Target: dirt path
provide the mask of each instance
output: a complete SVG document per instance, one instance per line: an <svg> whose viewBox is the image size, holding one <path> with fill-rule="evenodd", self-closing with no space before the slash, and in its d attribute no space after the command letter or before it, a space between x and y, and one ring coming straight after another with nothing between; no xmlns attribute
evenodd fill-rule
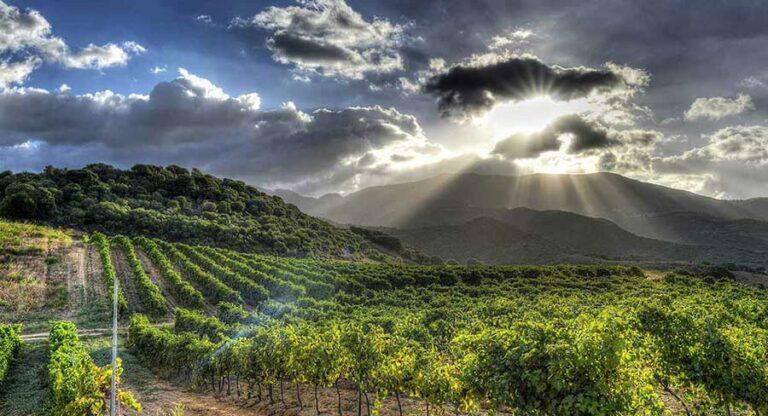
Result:
<svg viewBox="0 0 768 416"><path fill-rule="evenodd" d="M108 297L106 285L103 274L103 268L99 252L93 245L86 245L85 262L85 273L86 285L89 296L89 302L102 302Z"/></svg>
<svg viewBox="0 0 768 416"><path fill-rule="evenodd" d="M173 313L173 310L177 307L178 303L174 297L169 285L167 281L161 275L159 271L151 260L141 248L137 246L135 249L136 254L142 264L145 271L152 281L154 283L160 288L161 292L165 298L169 307L169 315Z"/></svg>
<svg viewBox="0 0 768 416"><path fill-rule="evenodd" d="M106 327L104 328L100 328L78 329L77 332L79 338L97 337L111 335L112 327ZM49 332L39 332L37 333L23 334L19 337L25 342L32 343L47 340L49 336ZM127 328L123 327L118 327L118 333L124 333Z"/></svg>
<svg viewBox="0 0 768 416"><path fill-rule="evenodd" d="M112 259L119 282L127 302L128 306L129 315L136 312L141 313L145 311L133 277L132 271L129 266L124 252L119 248L113 247L111 251Z"/></svg>
<svg viewBox="0 0 768 416"><path fill-rule="evenodd" d="M50 273L62 273L65 277L69 302L67 310L66 317L70 319L75 316L87 306L88 298L86 291L87 286L86 281L86 264L87 250L84 244L80 242L75 242L69 250L60 254L59 267L50 267Z"/></svg>

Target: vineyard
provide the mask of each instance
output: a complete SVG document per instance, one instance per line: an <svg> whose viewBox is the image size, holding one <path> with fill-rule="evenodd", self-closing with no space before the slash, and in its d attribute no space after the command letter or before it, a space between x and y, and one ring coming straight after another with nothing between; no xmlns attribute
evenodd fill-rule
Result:
<svg viewBox="0 0 768 416"><path fill-rule="evenodd" d="M157 375L219 398L233 396L244 409L258 405L272 413L290 409L338 415L414 414L617 415L708 414L768 415L768 291L715 274L649 273L632 266L425 266L277 257L140 237L108 236L97 233L89 238L101 257L105 287L122 280L120 303L127 350ZM50 414L72 414L72 406L98 413L108 401L109 368L97 367L80 345L72 323L56 323L50 333L48 375ZM0 326L0 380L19 347L18 326ZM128 408L140 406L126 391L119 397Z"/></svg>

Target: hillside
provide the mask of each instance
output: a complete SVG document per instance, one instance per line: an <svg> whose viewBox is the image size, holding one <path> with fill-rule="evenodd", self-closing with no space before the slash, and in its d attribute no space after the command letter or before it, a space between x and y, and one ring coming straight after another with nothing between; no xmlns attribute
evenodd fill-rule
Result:
<svg viewBox="0 0 768 416"><path fill-rule="evenodd" d="M477 211L478 217L461 223L402 229L386 228L381 230L430 255L461 262L479 261L490 264L538 264L569 263L636 262L662 265L668 263L698 263L707 262L717 264L733 263L765 268L767 250L755 245L748 249L738 247L744 244L730 244L726 241L713 242L709 244L676 243L637 236L604 219L588 217L561 211L538 211L525 208L517 208L510 210L499 209ZM747 243L746 239L735 243Z"/></svg>
<svg viewBox="0 0 768 416"><path fill-rule="evenodd" d="M416 234L422 231L433 236L442 226L445 235L455 234L457 226L467 235L480 232L468 230L469 223L478 218L494 218L527 233L541 237L562 247L574 247L569 252L603 259L732 262L765 266L768 254L768 223L762 218L765 199L738 201L719 200L684 191L641 182L610 173L562 175L495 176L471 174L443 175L422 181L367 188L344 197L306 198L287 192L277 192L288 201L297 203L304 211L339 223L394 229L391 233L432 255L461 252L461 240L452 241L446 237L446 250L435 250L441 243ZM485 259L505 258L500 253L515 246L513 232L496 246L477 240L484 250L493 250L495 254L486 253ZM511 262L544 263L553 256L543 250L522 260L510 253ZM463 250L482 253L481 249L464 244Z"/></svg>
<svg viewBox="0 0 768 416"><path fill-rule="evenodd" d="M361 407L383 415L422 414L428 405L434 413L455 416L503 408L533 414L581 415L618 414L684 415L689 405L709 414L721 410L723 396L735 414L749 415L768 404L763 313L767 291L739 283L731 272L702 268L663 275L633 267L601 266L423 266L278 257L139 237L92 235L0 220L0 280L55 289L38 293L43 301L19 312L10 291L0 292L0 415L79 414L86 399L103 412L109 371L109 289L115 281L125 303L120 305L121 414L134 415L127 405L144 408L142 414L190 416L356 414ZM768 284L765 275L748 274L751 285ZM473 229L500 227L492 221L480 220ZM516 400L525 392L531 400ZM527 379L534 389L518 383ZM563 400L550 401L552 393ZM654 374L669 375L661 381Z"/></svg>
<svg viewBox="0 0 768 416"><path fill-rule="evenodd" d="M337 222L373 226L404 227L416 225L421 219L421 213L446 204L460 204L468 207L493 209L525 207L536 210L552 210L567 211L589 216L610 219L621 226L626 218L676 212L695 212L726 219L751 218L754 214L739 204L707 197L693 193L634 180L613 173L575 174L539 174L520 176L497 176L468 173L455 175L442 175L420 181L367 188L335 200L333 204L324 203L313 205L311 200L302 200L297 203L308 212ZM286 200L292 202L290 195L286 195Z"/></svg>
<svg viewBox="0 0 768 416"><path fill-rule="evenodd" d="M312 256L346 258L385 258L360 236L303 213L296 208L239 181L217 178L194 169L190 171L176 166L164 167L137 165L129 170L121 170L104 164L94 164L81 169L65 169L47 168L41 173L0 173L0 216L92 231L161 237L169 240L212 245L242 250L297 256Z"/></svg>
<svg viewBox="0 0 768 416"><path fill-rule="evenodd" d="M572 247L564 246L535 234L528 233L504 222L486 217L480 217L462 224L406 229L389 229L385 231L406 243L419 248L430 255L438 256L447 261L456 261L463 263L481 262L491 264L541 264L564 263L583 263L597 260L578 253Z"/></svg>

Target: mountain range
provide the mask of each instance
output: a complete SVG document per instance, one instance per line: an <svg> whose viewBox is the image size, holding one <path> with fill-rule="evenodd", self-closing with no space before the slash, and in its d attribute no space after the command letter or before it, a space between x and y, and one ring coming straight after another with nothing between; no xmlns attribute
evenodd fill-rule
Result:
<svg viewBox="0 0 768 416"><path fill-rule="evenodd" d="M442 175L419 181L366 188L348 195L330 194L317 198L303 196L291 191L277 190L272 192L307 213L338 223L377 228L428 254L459 261L475 260L492 263L526 263L624 261L742 263L752 265L765 265L768 259L768 197L745 200L723 200L632 179L612 173L588 174L538 174L522 176L505 176L470 174Z"/></svg>

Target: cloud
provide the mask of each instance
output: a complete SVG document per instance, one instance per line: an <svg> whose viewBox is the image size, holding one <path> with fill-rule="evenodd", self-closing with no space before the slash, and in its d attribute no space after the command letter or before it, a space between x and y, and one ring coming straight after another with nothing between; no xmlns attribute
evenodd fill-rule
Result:
<svg viewBox="0 0 768 416"><path fill-rule="evenodd" d="M722 198L745 198L765 196L765 184L768 180L768 127L759 125L750 126L732 126L723 128L706 137L706 143L678 154L664 156L647 152L641 157L636 157L641 151L636 151L632 158L625 155L615 167L618 171L627 173L627 169L642 167L642 172L656 181L671 186L703 193ZM641 172L640 168L633 172Z"/></svg>
<svg viewBox="0 0 768 416"><path fill-rule="evenodd" d="M736 161L756 165L768 165L768 127L756 125L754 126L732 126L721 129L710 136L707 145L687 151L678 159L685 160L693 160L717 162L728 161Z"/></svg>
<svg viewBox="0 0 768 416"><path fill-rule="evenodd" d="M29 76L39 64L39 59L32 57L34 58L28 58L22 61L14 62L7 62L0 60L0 89L1 89L14 84L23 84Z"/></svg>
<svg viewBox="0 0 768 416"><path fill-rule="evenodd" d="M214 25L211 15L202 14L195 17L196 21L206 25Z"/></svg>
<svg viewBox="0 0 768 416"><path fill-rule="evenodd" d="M165 66L159 67L161 66L156 66L150 69L150 72L154 74L158 74L163 73L167 71L167 66L163 65Z"/></svg>
<svg viewBox="0 0 768 416"><path fill-rule="evenodd" d="M491 38L488 47L491 50L495 50L505 48L511 46L518 46L528 42L534 35L533 31L527 29L519 28L502 35L496 35Z"/></svg>
<svg viewBox="0 0 768 416"><path fill-rule="evenodd" d="M99 69L125 65L129 59L129 52L134 53L141 53L146 50L138 44L133 44L128 47L121 47L114 44L110 43L102 46L91 44L77 52L69 54L62 58L65 65L70 68L83 69Z"/></svg>
<svg viewBox="0 0 768 416"><path fill-rule="evenodd" d="M254 92L232 97L213 83L182 68L177 78L169 82L158 83L149 94L125 96L108 91L73 96L66 91L51 92L30 88L12 88L0 93L0 153L2 166L12 169L40 169L46 164L80 165L98 160L125 166L135 163L180 164L202 168L218 174L236 177L265 185L279 185L305 190L338 190L354 186L362 177L418 164L443 150L427 140L416 118L393 109L376 106L327 109L303 112L290 102L275 110L261 110L260 96Z"/></svg>
<svg viewBox="0 0 768 416"><path fill-rule="evenodd" d="M580 153L585 151L613 146L619 143L617 136L621 133L611 131L597 122L590 122L578 115L567 115L558 118L541 131L534 133L517 133L497 143L492 153L510 159L533 158L544 152L560 150L562 143L566 143L565 153Z"/></svg>
<svg viewBox="0 0 768 416"><path fill-rule="evenodd" d="M559 100L569 100L586 97L594 93L604 93L624 87L638 80L625 78L626 72L617 71L618 66L607 66L603 69L580 67L567 68L558 66L549 66L533 56L520 56L500 57L492 55L481 59L475 58L473 62L456 65L428 79L422 90L437 97L439 110L443 116L465 118L483 114L500 102L519 101L541 95L548 95Z"/></svg>
<svg viewBox="0 0 768 416"><path fill-rule="evenodd" d="M51 24L38 12L30 9L24 11L0 1L0 89L22 84L33 71L45 61L59 63L68 68L85 69L99 69L126 64L131 56L146 52L146 48L131 40L120 45L109 43L101 46L90 44L81 50L72 52L63 39L53 36Z"/></svg>
<svg viewBox="0 0 768 416"><path fill-rule="evenodd" d="M698 98L692 103L690 108L685 112L684 116L686 120L698 120L702 119L717 120L756 109L751 97L745 94L741 94L734 98L722 97Z"/></svg>
<svg viewBox="0 0 768 416"><path fill-rule="evenodd" d="M403 38L403 27L383 19L376 18L371 21L367 21L342 0L309 0L301 2L299 6L271 7L249 19L236 18L232 22L231 27L236 28L258 27L269 31L273 34L267 39L266 47L272 52L273 58L280 63L292 65L300 72L315 73L326 76L354 79L362 79L366 73L389 73L403 68L402 58L398 50Z"/></svg>

